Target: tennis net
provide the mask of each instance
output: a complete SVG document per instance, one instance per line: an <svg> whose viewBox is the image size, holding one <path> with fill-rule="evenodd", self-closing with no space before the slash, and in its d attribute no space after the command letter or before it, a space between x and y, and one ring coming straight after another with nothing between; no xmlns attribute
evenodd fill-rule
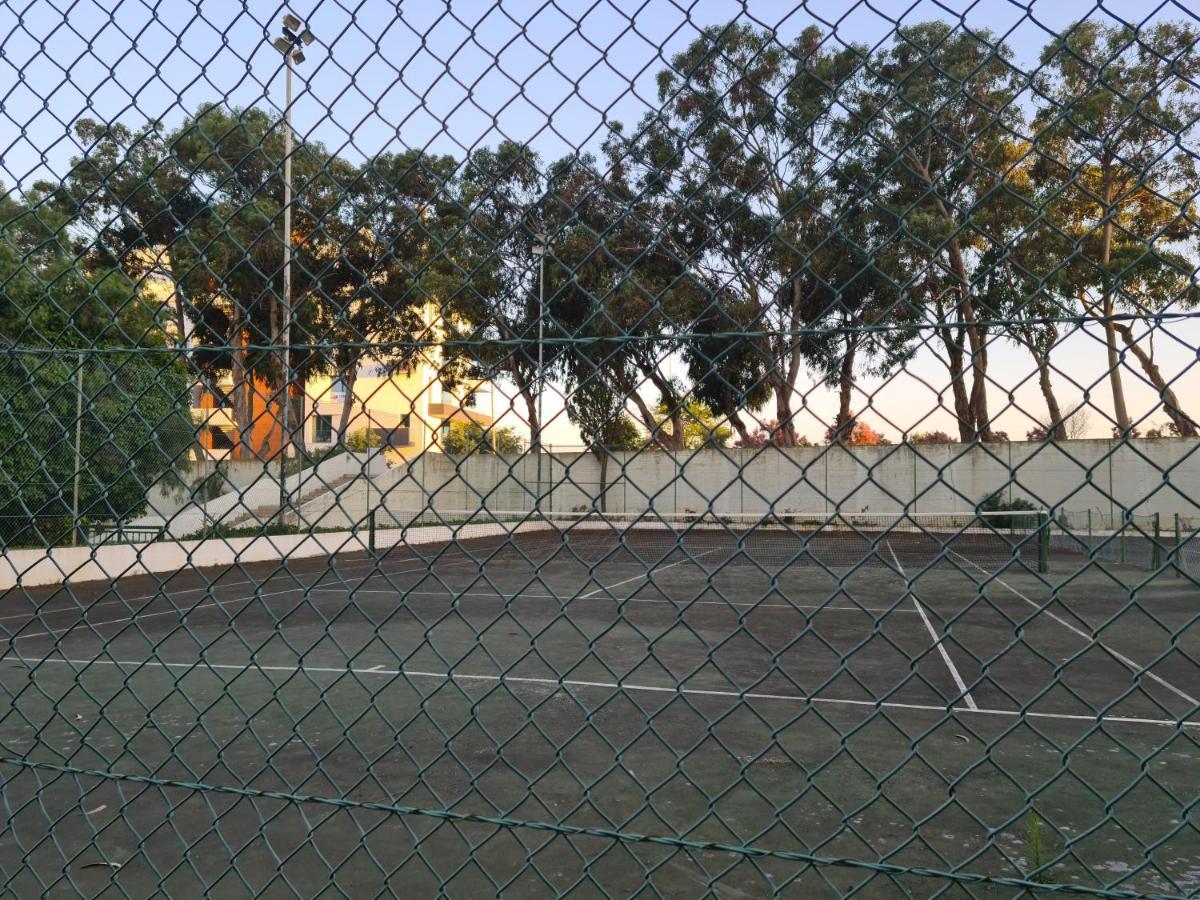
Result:
<svg viewBox="0 0 1200 900"><path fill-rule="evenodd" d="M448 545L481 559L496 553L518 553L537 564L566 555L593 564L629 556L648 565L658 565L675 555L691 557L705 567L741 563L776 569L796 565L832 567L883 565L904 571L932 564L976 565L994 568L1018 561L1046 570L1049 550L1049 516L1044 510L931 514L882 512L691 514L571 512L425 511L377 510L369 516L370 546L377 552L403 545L422 555Z"/></svg>

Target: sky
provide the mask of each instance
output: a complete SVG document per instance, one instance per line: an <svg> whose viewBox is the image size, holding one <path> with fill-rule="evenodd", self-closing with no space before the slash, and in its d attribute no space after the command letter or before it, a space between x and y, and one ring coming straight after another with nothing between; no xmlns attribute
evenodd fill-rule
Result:
<svg viewBox="0 0 1200 900"><path fill-rule="evenodd" d="M286 9L305 20L318 38L300 67L294 117L296 131L355 162L381 151L420 147L457 156L505 138L530 142L546 160L597 147L612 121L632 125L656 104L654 74L704 26L736 19L774 28L784 40L811 24L821 25L833 41L878 44L900 24L940 17L1004 36L1020 63L1032 64L1051 35L1084 15L1101 21L1198 20L1187 4L1077 0L911 2L834 0L735 3L728 0L605 0L416 2L297 0ZM12 0L0 7L0 176L7 188L60 177L79 150L68 129L82 116L137 125L151 118L172 126L204 102L279 110L283 93L280 54L268 44L286 7L274 2L219 0ZM858 405L875 409L875 424L893 433L902 428L949 427L931 386L945 384L944 370L926 353L886 383L863 380ZM1103 354L1094 334L1080 332L1055 354L1063 403L1080 402L1089 386L1096 392L1086 402L1107 411ZM1043 414L1028 354L999 345L993 354L996 408L1006 405L1005 390L1014 390L1013 406L1000 425L1019 437L1033 422L1018 410ZM1200 328L1191 321L1156 337L1155 348L1168 377L1194 363ZM812 425L801 429L818 438L835 405L831 390L807 387ZM1132 407L1145 408L1152 398L1137 371L1126 374ZM579 441L560 414L546 437L563 445ZM1178 392L1200 396L1200 377L1188 371Z"/></svg>

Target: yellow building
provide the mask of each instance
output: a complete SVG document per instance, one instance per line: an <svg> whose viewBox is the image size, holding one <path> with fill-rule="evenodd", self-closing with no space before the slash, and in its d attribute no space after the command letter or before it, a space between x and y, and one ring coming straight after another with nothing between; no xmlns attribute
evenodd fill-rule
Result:
<svg viewBox="0 0 1200 900"><path fill-rule="evenodd" d="M446 433L453 421L473 421L486 428L493 422L494 387L486 382L469 382L451 389L441 384L438 367L423 361L408 372L390 372L377 365L361 365L353 383L346 437L364 430L372 431L389 450L405 459L428 450L440 451L437 435ZM336 444L339 426L349 391L340 380L316 376L307 383L306 424L305 440L310 450L317 451Z"/></svg>

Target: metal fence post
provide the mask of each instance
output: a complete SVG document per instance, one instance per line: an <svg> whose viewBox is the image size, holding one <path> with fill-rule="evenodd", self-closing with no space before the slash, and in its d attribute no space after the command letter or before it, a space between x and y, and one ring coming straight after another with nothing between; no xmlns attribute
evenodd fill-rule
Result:
<svg viewBox="0 0 1200 900"><path fill-rule="evenodd" d="M1049 545L1051 513L1047 510L1041 510L1039 514L1038 543L1038 572L1043 573L1049 572Z"/></svg>

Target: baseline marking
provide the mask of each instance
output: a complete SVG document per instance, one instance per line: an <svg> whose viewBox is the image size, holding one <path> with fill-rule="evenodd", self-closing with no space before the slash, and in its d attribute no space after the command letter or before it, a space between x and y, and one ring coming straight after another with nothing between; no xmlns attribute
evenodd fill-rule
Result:
<svg viewBox="0 0 1200 900"><path fill-rule="evenodd" d="M1060 713L883 701L834 698L811 695L664 686L627 682L544 678L495 674L475 674L414 670L402 668L240 664L201 662L166 662L159 660L74 659L60 656L38 658L10 655L0 659L25 665L62 664L78 667L111 666L134 671L145 668L155 668L204 672L226 671L294 674L300 672L326 674L497 683L543 687L615 690L742 700L757 700L901 710L950 714L972 714L1008 718L1027 718L1094 723L1125 724L1200 729L1200 720L1173 719Z"/></svg>
<svg viewBox="0 0 1200 900"><path fill-rule="evenodd" d="M916 614L914 610L890 607L886 608L859 606L831 606L819 604L804 604L697 600L688 601L659 598L618 597L612 599L619 603L639 603L671 605L680 608L701 605L709 605L721 607L770 608L819 611ZM401 588L387 589L363 589L339 587L313 587L308 592L347 592L351 594L377 594L391 596L424 596L454 599L461 597L479 597L507 601L523 599L536 599L569 600L573 598L547 594L522 592L517 594L477 591L420 591Z"/></svg>

